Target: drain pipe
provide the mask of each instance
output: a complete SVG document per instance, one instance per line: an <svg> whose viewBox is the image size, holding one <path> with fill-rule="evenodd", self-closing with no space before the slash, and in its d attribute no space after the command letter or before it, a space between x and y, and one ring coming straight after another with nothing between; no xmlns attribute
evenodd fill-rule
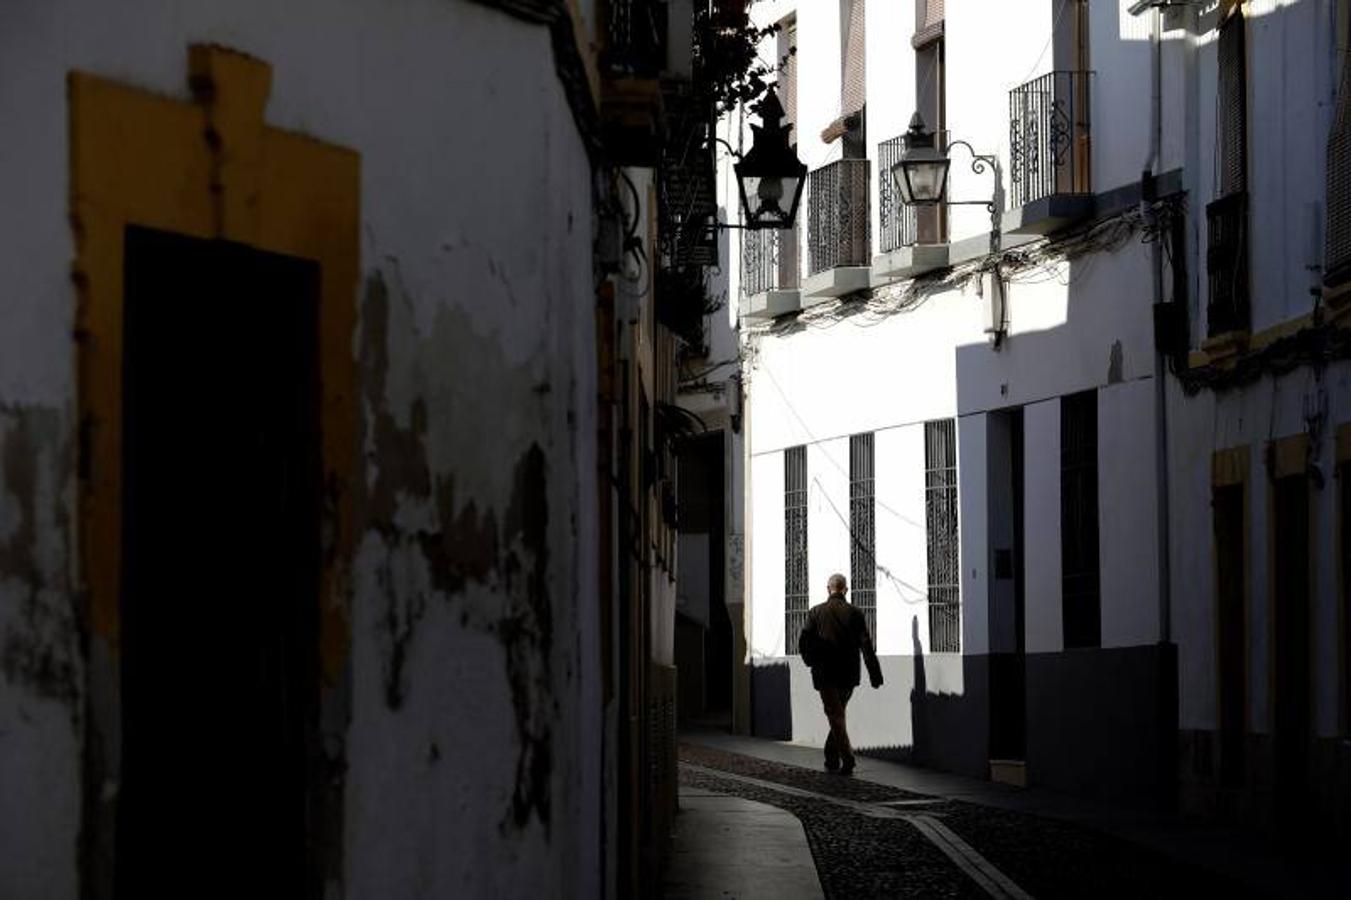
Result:
<svg viewBox="0 0 1351 900"><path fill-rule="evenodd" d="M1167 401L1167 361L1164 348L1156 340L1154 373L1155 391L1156 482L1159 621L1159 641L1161 645L1171 643L1171 578L1169 506L1170 502ZM1162 161L1162 10L1156 6L1152 12L1151 44L1152 62L1152 120L1151 153L1146 183L1142 183L1142 198L1149 201L1156 200L1156 180ZM1153 302L1156 307L1163 302L1163 254L1159 235L1152 243L1152 286Z"/></svg>

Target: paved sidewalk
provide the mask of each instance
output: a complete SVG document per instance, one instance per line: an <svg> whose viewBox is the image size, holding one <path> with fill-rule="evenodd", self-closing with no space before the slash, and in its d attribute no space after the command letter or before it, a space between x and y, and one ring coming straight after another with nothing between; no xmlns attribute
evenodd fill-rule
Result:
<svg viewBox="0 0 1351 900"><path fill-rule="evenodd" d="M883 785L911 792L1063 821L1136 843L1178 861L1202 867L1267 895L1304 897L1345 896L1351 881L1351 868L1346 859L1331 860L1324 851L1296 859L1281 856L1261 835L1229 828L1187 824L1146 811L1124 809L1035 788L1024 789L888 761L859 757L855 780ZM808 746L716 732L682 733L682 742L819 771L821 765L821 749Z"/></svg>
<svg viewBox="0 0 1351 900"><path fill-rule="evenodd" d="M663 895L668 900L705 900L709 898L748 898L771 897L775 900L821 900L823 894L802 824L791 813L768 805L697 788L683 787L680 793L680 808L674 828L672 855Z"/></svg>

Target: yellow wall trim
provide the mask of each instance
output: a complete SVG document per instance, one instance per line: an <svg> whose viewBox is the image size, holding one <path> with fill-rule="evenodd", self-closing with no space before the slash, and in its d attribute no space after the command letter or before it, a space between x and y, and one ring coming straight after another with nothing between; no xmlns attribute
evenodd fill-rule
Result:
<svg viewBox="0 0 1351 900"><path fill-rule="evenodd" d="M1212 457L1212 487L1222 487L1246 482L1249 478L1251 454L1250 447L1242 446L1215 452Z"/></svg>
<svg viewBox="0 0 1351 900"><path fill-rule="evenodd" d="M1304 475L1308 468L1310 443L1307 434L1299 434L1271 441L1268 449L1271 478L1279 478Z"/></svg>
<svg viewBox="0 0 1351 900"><path fill-rule="evenodd" d="M149 227L203 239L228 239L266 251L314 260L320 267L320 372L325 534L320 617L322 666L326 681L335 681L347 656L350 633L348 602L349 565L355 541L353 482L356 471L356 370L351 345L355 326L359 252L360 160L355 152L266 126L263 116L272 77L267 63L223 47L198 45L188 49L192 102L162 97L82 72L69 73L71 216L76 248L78 392L82 438L86 448L79 493L80 564L91 630L116 653L120 637L122 340L124 232L129 224Z"/></svg>

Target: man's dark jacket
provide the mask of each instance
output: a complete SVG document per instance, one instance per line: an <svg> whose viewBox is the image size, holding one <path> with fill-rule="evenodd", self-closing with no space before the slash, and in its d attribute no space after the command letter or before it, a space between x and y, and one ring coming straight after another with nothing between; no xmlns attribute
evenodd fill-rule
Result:
<svg viewBox="0 0 1351 900"><path fill-rule="evenodd" d="M811 608L798 643L799 654L811 668L814 688L820 691L823 687L854 688L860 683L860 652L865 659L873 686L882 684L882 676L863 612L837 594L830 596L828 600Z"/></svg>

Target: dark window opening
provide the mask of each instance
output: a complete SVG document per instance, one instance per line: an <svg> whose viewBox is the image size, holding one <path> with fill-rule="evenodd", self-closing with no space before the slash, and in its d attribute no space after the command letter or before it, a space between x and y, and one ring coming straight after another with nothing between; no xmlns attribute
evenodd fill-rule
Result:
<svg viewBox="0 0 1351 900"><path fill-rule="evenodd" d="M1098 503L1097 414L1097 396L1094 390L1061 398L1061 499L1062 593L1064 646L1068 648L1101 646Z"/></svg>
<svg viewBox="0 0 1351 900"><path fill-rule="evenodd" d="M1351 735L1351 461L1344 461L1339 465L1340 505L1341 527L1340 532L1342 615L1342 679L1343 735Z"/></svg>
<svg viewBox="0 0 1351 900"><path fill-rule="evenodd" d="M1208 240L1207 269L1209 280L1208 332L1210 336L1248 329L1250 325L1246 175L1247 91L1246 64L1246 24L1241 10L1236 10L1221 27L1218 48L1217 106L1216 114L1215 201L1207 205Z"/></svg>
<svg viewBox="0 0 1351 900"><path fill-rule="evenodd" d="M1312 721L1310 657L1310 489L1307 477L1302 473L1277 478L1273 484L1272 525L1273 556L1274 667L1274 748L1276 772L1277 819L1289 828L1305 825L1312 802L1309 777L1309 756Z"/></svg>

